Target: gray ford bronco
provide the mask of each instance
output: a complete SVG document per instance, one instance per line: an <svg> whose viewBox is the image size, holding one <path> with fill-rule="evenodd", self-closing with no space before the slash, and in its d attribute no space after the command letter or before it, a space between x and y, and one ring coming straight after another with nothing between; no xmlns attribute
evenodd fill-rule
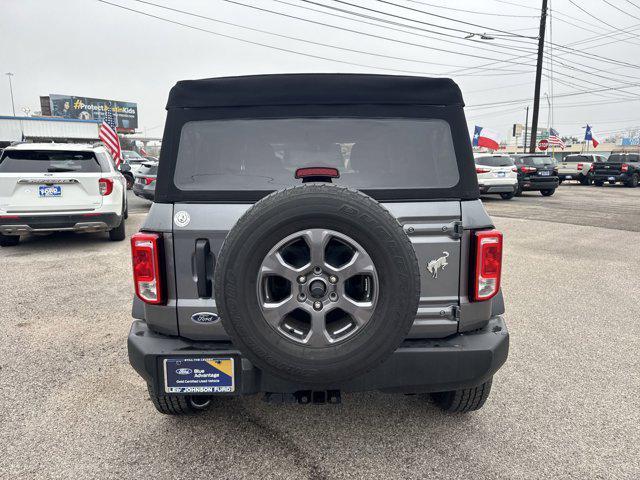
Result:
<svg viewBox="0 0 640 480"><path fill-rule="evenodd" d="M427 394L446 411L463 412L480 409L490 392L493 375L507 359L508 341L501 290L502 238L481 203L461 93L452 80L415 77L351 74L298 74L219 78L178 82L170 94L154 203L141 229L131 240L136 295L132 311L134 319L128 341L129 361L146 382L154 406L164 414L189 414L211 406L216 397L259 394L271 402L340 403L342 392L377 390L390 393Z"/></svg>

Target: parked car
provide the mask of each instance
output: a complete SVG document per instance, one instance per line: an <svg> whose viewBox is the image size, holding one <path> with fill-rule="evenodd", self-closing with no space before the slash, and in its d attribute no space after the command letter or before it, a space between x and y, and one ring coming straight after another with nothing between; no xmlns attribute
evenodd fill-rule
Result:
<svg viewBox="0 0 640 480"><path fill-rule="evenodd" d="M58 231L93 232L107 231L111 240L119 241L125 238L125 219L127 215L124 177L117 171L111 158L105 148L78 144L25 143L7 147L0 157L0 246L17 245L22 234Z"/></svg>
<svg viewBox="0 0 640 480"><path fill-rule="evenodd" d="M549 155L529 154L516 154L512 156L518 172L518 181L519 187L516 195L520 195L524 191L539 191L544 196L552 196L559 184L558 172L554 161Z"/></svg>
<svg viewBox="0 0 640 480"><path fill-rule="evenodd" d="M623 183L625 186L634 188L637 187L640 181L640 153L612 153L604 163L595 163L593 169L593 181L596 186L603 186L605 181L614 184L618 182Z"/></svg>
<svg viewBox="0 0 640 480"><path fill-rule="evenodd" d="M131 150L124 150L120 153L122 153L123 161L130 166L132 174L135 175L142 165L144 163L148 160L140 155L138 152Z"/></svg>
<svg viewBox="0 0 640 480"><path fill-rule="evenodd" d="M512 198L516 193L518 189L518 183L517 170L511 157L507 155L480 155L475 158L476 170L480 192L481 194L494 193L500 194L503 199L508 200Z"/></svg>
<svg viewBox="0 0 640 480"><path fill-rule="evenodd" d="M158 162L145 162L138 171L135 177L135 182L133 188L133 193L137 196L152 201L154 200L155 188L158 166Z"/></svg>
<svg viewBox="0 0 640 480"><path fill-rule="evenodd" d="M461 412L481 408L490 392L493 375L507 358L508 337L501 291L502 237L481 204L460 90L450 79L354 74L297 74L221 78L178 82L170 93L163 156L158 172L155 200L140 232L132 237L135 295L128 347L130 363L148 384L149 396L160 413L185 414L209 407L213 396L265 394L266 400L339 403L341 391L380 390L399 393L429 393L443 410Z"/></svg>
<svg viewBox="0 0 640 480"><path fill-rule="evenodd" d="M565 180L577 180L583 185L591 185L592 181L593 173L591 169L592 164L597 163L601 163L607 161L605 156L594 154L570 154L563 158L561 162L558 165L558 173L560 184Z"/></svg>

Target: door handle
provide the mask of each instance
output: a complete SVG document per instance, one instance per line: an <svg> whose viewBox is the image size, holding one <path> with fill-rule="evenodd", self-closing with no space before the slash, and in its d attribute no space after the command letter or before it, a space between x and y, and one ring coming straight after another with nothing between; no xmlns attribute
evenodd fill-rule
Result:
<svg viewBox="0 0 640 480"><path fill-rule="evenodd" d="M197 239L195 246L196 280L198 296L201 298L210 298L212 294L212 281L211 279L213 271L213 257L211 253L209 242L207 239Z"/></svg>

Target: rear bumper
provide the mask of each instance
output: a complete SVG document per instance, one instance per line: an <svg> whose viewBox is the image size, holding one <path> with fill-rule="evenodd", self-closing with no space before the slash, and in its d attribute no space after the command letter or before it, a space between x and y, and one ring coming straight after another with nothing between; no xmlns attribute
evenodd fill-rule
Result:
<svg viewBox="0 0 640 480"><path fill-rule="evenodd" d="M22 215L0 217L0 233L7 235L22 235L30 233L61 231L93 232L98 231L105 231L117 227L122 220L121 216L114 213L111 212L107 213L74 214Z"/></svg>
<svg viewBox="0 0 640 480"><path fill-rule="evenodd" d="M514 193L517 189L517 183L513 184L503 185L479 185L480 193Z"/></svg>
<svg viewBox="0 0 640 480"><path fill-rule="evenodd" d="M446 391L475 386L485 382L503 365L507 358L509 345L509 336L503 317L495 316L482 329L441 339L407 340L382 364L369 373L341 383L313 387L318 390L366 391L377 390L392 392L416 393ZM151 331L144 321L134 320L128 339L129 361L136 371L158 392L164 392L163 359L173 357L233 356L236 360L236 390L232 395L249 395L261 392L292 393L309 388L303 384L293 383L258 369L229 343L211 342L196 342L177 337L166 336Z"/></svg>
<svg viewBox="0 0 640 480"><path fill-rule="evenodd" d="M155 188L150 188L144 185L141 185L137 183L134 183L133 192L136 196L152 201L154 200L155 192Z"/></svg>
<svg viewBox="0 0 640 480"><path fill-rule="evenodd" d="M535 178L523 179L521 182L521 187L523 191L535 191L553 189L557 188L559 185L559 177L550 177L542 179Z"/></svg>
<svg viewBox="0 0 640 480"><path fill-rule="evenodd" d="M627 174L623 173L619 174L610 174L596 173L592 176L594 181L600 181L604 182L611 181L622 182L626 182L630 180L630 178Z"/></svg>

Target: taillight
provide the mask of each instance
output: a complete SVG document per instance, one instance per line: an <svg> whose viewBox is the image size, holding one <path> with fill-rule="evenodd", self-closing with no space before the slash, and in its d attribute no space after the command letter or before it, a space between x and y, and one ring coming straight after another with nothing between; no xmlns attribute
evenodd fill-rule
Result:
<svg viewBox="0 0 640 480"><path fill-rule="evenodd" d="M577 163L577 170L582 170L583 166L583 163Z"/></svg>
<svg viewBox="0 0 640 480"><path fill-rule="evenodd" d="M512 167L511 171L512 169L512 171L517 173L517 171L518 171L516 167Z"/></svg>
<svg viewBox="0 0 640 480"><path fill-rule="evenodd" d="M593 172L595 171L595 163L592 163L590 167L590 171Z"/></svg>
<svg viewBox="0 0 640 480"><path fill-rule="evenodd" d="M491 170L487 168L477 167L476 168L476 173L480 174L485 173L490 173Z"/></svg>
<svg viewBox="0 0 640 480"><path fill-rule="evenodd" d="M152 183L156 180L155 178L143 177L143 178L145 185L150 185Z"/></svg>
<svg viewBox="0 0 640 480"><path fill-rule="evenodd" d="M537 168L528 166L523 166L522 165L521 170L523 173L533 173L537 171Z"/></svg>
<svg viewBox="0 0 640 480"><path fill-rule="evenodd" d="M627 172L629 168L629 165L625 163L624 162L621 166L621 171L623 172Z"/></svg>
<svg viewBox="0 0 640 480"><path fill-rule="evenodd" d="M490 299L497 294L500 288L503 244L503 237L502 233L496 230L480 231L475 232L475 265L473 283L471 294L472 300L477 301L485 301Z"/></svg>
<svg viewBox="0 0 640 480"><path fill-rule="evenodd" d="M131 237L131 244L134 282L136 294L141 300L149 304L161 304L164 300L162 279L160 265L160 261L161 235L154 233L138 232Z"/></svg>
<svg viewBox="0 0 640 480"><path fill-rule="evenodd" d="M114 183L112 179L104 178L100 178L99 181L99 189L100 195L105 196L106 196L112 193Z"/></svg>

